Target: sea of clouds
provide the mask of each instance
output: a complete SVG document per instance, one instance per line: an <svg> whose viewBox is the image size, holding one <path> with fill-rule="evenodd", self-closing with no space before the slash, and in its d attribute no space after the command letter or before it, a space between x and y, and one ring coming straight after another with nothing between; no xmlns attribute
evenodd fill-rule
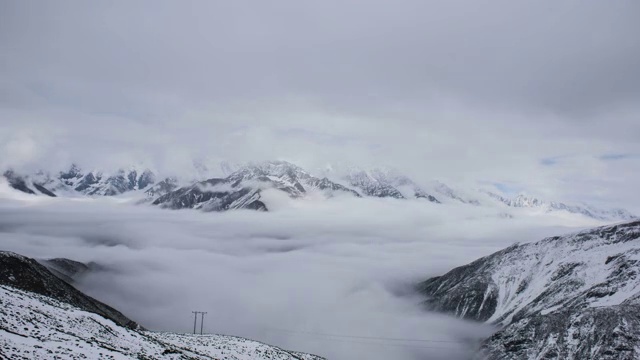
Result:
<svg viewBox="0 0 640 360"><path fill-rule="evenodd" d="M598 224L585 219L552 216L547 214L505 216L504 210L466 205L438 204L415 200L334 198L324 199L291 200L275 191L265 191L264 198L271 212L233 211L222 213L204 213L192 210L171 211L133 203L124 199L55 199L16 194L5 187L0 193L0 248L39 258L63 257L94 264L94 269L80 280L78 288L113 306L151 330L185 332L193 331L193 310L206 311L204 332L239 335L290 349L314 353L332 359L467 359L473 352L473 345L493 331L492 327L473 323L426 311L420 306L421 298L412 291L416 283L518 242L525 242Z"/></svg>

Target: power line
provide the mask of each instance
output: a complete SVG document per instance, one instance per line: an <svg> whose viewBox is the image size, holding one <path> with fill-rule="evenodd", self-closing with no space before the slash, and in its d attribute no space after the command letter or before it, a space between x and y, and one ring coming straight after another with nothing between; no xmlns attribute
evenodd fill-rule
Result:
<svg viewBox="0 0 640 360"><path fill-rule="evenodd" d="M196 332L197 318L198 314L201 314L201 329L200 333L202 336L203 332L203 328L204 314L207 314L207 312L197 311L192 311L193 314L194 312L194 327L193 334L196 334Z"/></svg>
<svg viewBox="0 0 640 360"><path fill-rule="evenodd" d="M426 339L398 338L385 337L365 336L353 335L337 334L323 333L319 332L301 331L288 330L284 329L271 328L267 328L266 330L273 331L289 333L298 334L316 335L323 336L331 337L348 338L355 339L378 340L391 341L414 342L423 342L446 343L454 343L459 344L464 343L460 341L448 340Z"/></svg>
<svg viewBox="0 0 640 360"><path fill-rule="evenodd" d="M202 336L203 332L203 327L204 319L204 315L208 313L206 312L201 312L201 331L200 333Z"/></svg>
<svg viewBox="0 0 640 360"><path fill-rule="evenodd" d="M334 342L338 342L354 344L375 345L386 347L388 346L393 347L416 348L429 349L454 350L458 348L450 346L435 346L414 344L389 343L370 341L346 340L347 339L329 338L322 338L319 340L325 340ZM296 335L309 335L302 333L300 334L293 334Z"/></svg>
<svg viewBox="0 0 640 360"><path fill-rule="evenodd" d="M193 314L194 312L194 327L193 334L197 333L196 332L197 315L200 312L196 311L192 311Z"/></svg>
<svg viewBox="0 0 640 360"><path fill-rule="evenodd" d="M400 338L369 336L338 334L333 334L329 333L273 328L264 328L265 330L270 331L288 333L296 335L309 336L321 336L326 338L320 340L370 345L418 348L452 350L457 348L449 346L434 346L418 344L412 344L392 343L395 342L415 342L457 345L464 345L466 341L445 340L433 339ZM194 324L194 335L196 332L196 326L197 314L201 314L201 330L200 334L203 334L203 326L204 316L208 312L192 311L195 315ZM371 341L356 341L358 340L373 340ZM349 339L356 339L354 340L347 340Z"/></svg>

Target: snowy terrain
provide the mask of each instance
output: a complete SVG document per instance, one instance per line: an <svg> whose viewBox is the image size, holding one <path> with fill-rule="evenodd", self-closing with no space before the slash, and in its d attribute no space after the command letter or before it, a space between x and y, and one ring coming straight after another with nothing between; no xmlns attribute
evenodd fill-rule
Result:
<svg viewBox="0 0 640 360"><path fill-rule="evenodd" d="M318 356L289 352L282 349L246 339L220 335L194 335L138 331L122 327L96 314L84 311L67 304L48 297L0 285L0 358L13 360L52 359L190 359L247 360L251 359L306 360L321 360Z"/></svg>
<svg viewBox="0 0 640 360"><path fill-rule="evenodd" d="M420 285L420 291L428 297L426 303L429 308L451 313L456 316L500 325L505 327L485 342L484 349L491 359L548 358L566 358L630 359L640 357L640 230L640 221L635 221L616 225L597 228L563 236L551 237L535 243L515 245L462 267L457 268L442 276L429 279Z"/></svg>
<svg viewBox="0 0 640 360"><path fill-rule="evenodd" d="M38 261L18 254L1 251L0 256L0 358L5 359L171 359L224 359L237 360L260 359L288 359L309 360L322 359L316 356L292 352L247 339L220 335L195 335L153 332L147 331L114 309L80 292L68 283L80 272L90 271L86 265L66 259L57 259Z"/></svg>

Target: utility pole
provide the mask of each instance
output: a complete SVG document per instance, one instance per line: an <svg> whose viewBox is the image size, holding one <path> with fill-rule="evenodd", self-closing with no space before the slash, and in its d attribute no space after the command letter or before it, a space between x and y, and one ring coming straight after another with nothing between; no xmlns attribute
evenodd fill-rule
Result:
<svg viewBox="0 0 640 360"><path fill-rule="evenodd" d="M203 333L203 329L204 315L208 313L207 312L197 311L192 311L193 314L194 312L194 327L193 334L197 334L196 333L197 318L198 314L201 314L201 327L200 332L201 336Z"/></svg>
<svg viewBox="0 0 640 360"><path fill-rule="evenodd" d="M206 312L201 312L201 330L200 334L202 335L203 333L203 329L204 315L208 313Z"/></svg>
<svg viewBox="0 0 640 360"><path fill-rule="evenodd" d="M196 334L196 328L197 318L197 314L200 312L196 311L192 311L193 314L194 312L194 327L193 334Z"/></svg>

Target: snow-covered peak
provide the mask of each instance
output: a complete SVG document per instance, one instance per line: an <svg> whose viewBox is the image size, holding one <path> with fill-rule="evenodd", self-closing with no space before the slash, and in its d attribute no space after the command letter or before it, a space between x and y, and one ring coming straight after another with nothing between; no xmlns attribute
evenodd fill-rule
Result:
<svg viewBox="0 0 640 360"><path fill-rule="evenodd" d="M352 186L356 187L365 195L370 196L399 198L397 199L413 198L426 199L432 202L438 203L439 201L433 196L424 190L408 177L391 168L376 168L369 170L365 170L358 168L351 168L345 177L346 181Z"/></svg>
<svg viewBox="0 0 640 360"><path fill-rule="evenodd" d="M6 172L5 176L15 189L32 194L42 193L51 196L59 194L70 195L109 196L118 195L132 191L144 190L156 182L156 173L146 168L138 166L132 166L108 173L100 170L84 170L74 163L69 169L53 173L49 172L39 171L32 175L17 174L11 171Z"/></svg>
<svg viewBox="0 0 640 360"><path fill-rule="evenodd" d="M606 354L617 354L620 346L630 349L626 358L637 358L640 354L640 323L637 319L640 301L640 220L545 239L535 243L513 246L453 270L442 276L431 278L420 285L421 291L428 296L426 303L430 308L450 313L456 316L503 325L502 329L487 340L483 347L489 354L488 358L512 359L529 358L557 358L578 359L585 358L614 359ZM616 335L616 331L628 334L623 337ZM544 356L548 352L558 356Z"/></svg>
<svg viewBox="0 0 640 360"><path fill-rule="evenodd" d="M601 209L585 204L574 205L560 202L546 201L530 196L523 194L519 194L512 198L507 197L488 191L484 191L488 196L510 207L521 208L528 208L539 209L546 212L561 211L565 211L570 213L579 214L595 219L608 221L615 220L630 220L638 218L624 209Z"/></svg>
<svg viewBox="0 0 640 360"><path fill-rule="evenodd" d="M515 207L536 207L546 205L543 201L538 199L534 197L523 194L518 194L515 198L511 199L509 205Z"/></svg>
<svg viewBox="0 0 640 360"><path fill-rule="evenodd" d="M183 186L187 187L212 179L223 179L235 187L250 188L258 191L266 187L282 190L294 198L302 198L311 191L319 190L322 196L331 197L337 194L347 194L359 197L374 197L404 199L425 199L434 203L459 203L478 206L497 207L505 206L522 209L533 209L530 214L549 213L559 211L558 215L565 213L577 214L603 221L613 221L635 219L634 215L623 209L602 209L584 204L570 204L545 200L522 193L512 197L484 190L452 188L441 182L418 183L396 169L389 167L366 168L349 166L345 172L330 167L311 172L287 161L275 160L242 165L223 162L217 164L217 176L211 176L210 167L193 161L194 170L171 176L162 175L140 164L109 172L98 169L88 170L74 164L62 171L52 173L40 171L33 174L17 174L9 170L3 174L12 188L28 194L55 196L114 196L130 193L134 197L147 200L139 203L149 203ZM527 210L518 210L519 214L526 215ZM192 204L192 200L180 202Z"/></svg>
<svg viewBox="0 0 640 360"><path fill-rule="evenodd" d="M438 194L439 194L439 198L446 198L451 199L464 204L480 205L480 201L476 198L478 194L470 194L466 192L459 189L454 189L448 185L440 181L434 181L432 184L433 191Z"/></svg>
<svg viewBox="0 0 640 360"><path fill-rule="evenodd" d="M288 176L294 178L307 178L311 176L307 171L302 168L287 161L277 160L251 164L246 167L246 169L262 173L263 174L273 176Z"/></svg>

